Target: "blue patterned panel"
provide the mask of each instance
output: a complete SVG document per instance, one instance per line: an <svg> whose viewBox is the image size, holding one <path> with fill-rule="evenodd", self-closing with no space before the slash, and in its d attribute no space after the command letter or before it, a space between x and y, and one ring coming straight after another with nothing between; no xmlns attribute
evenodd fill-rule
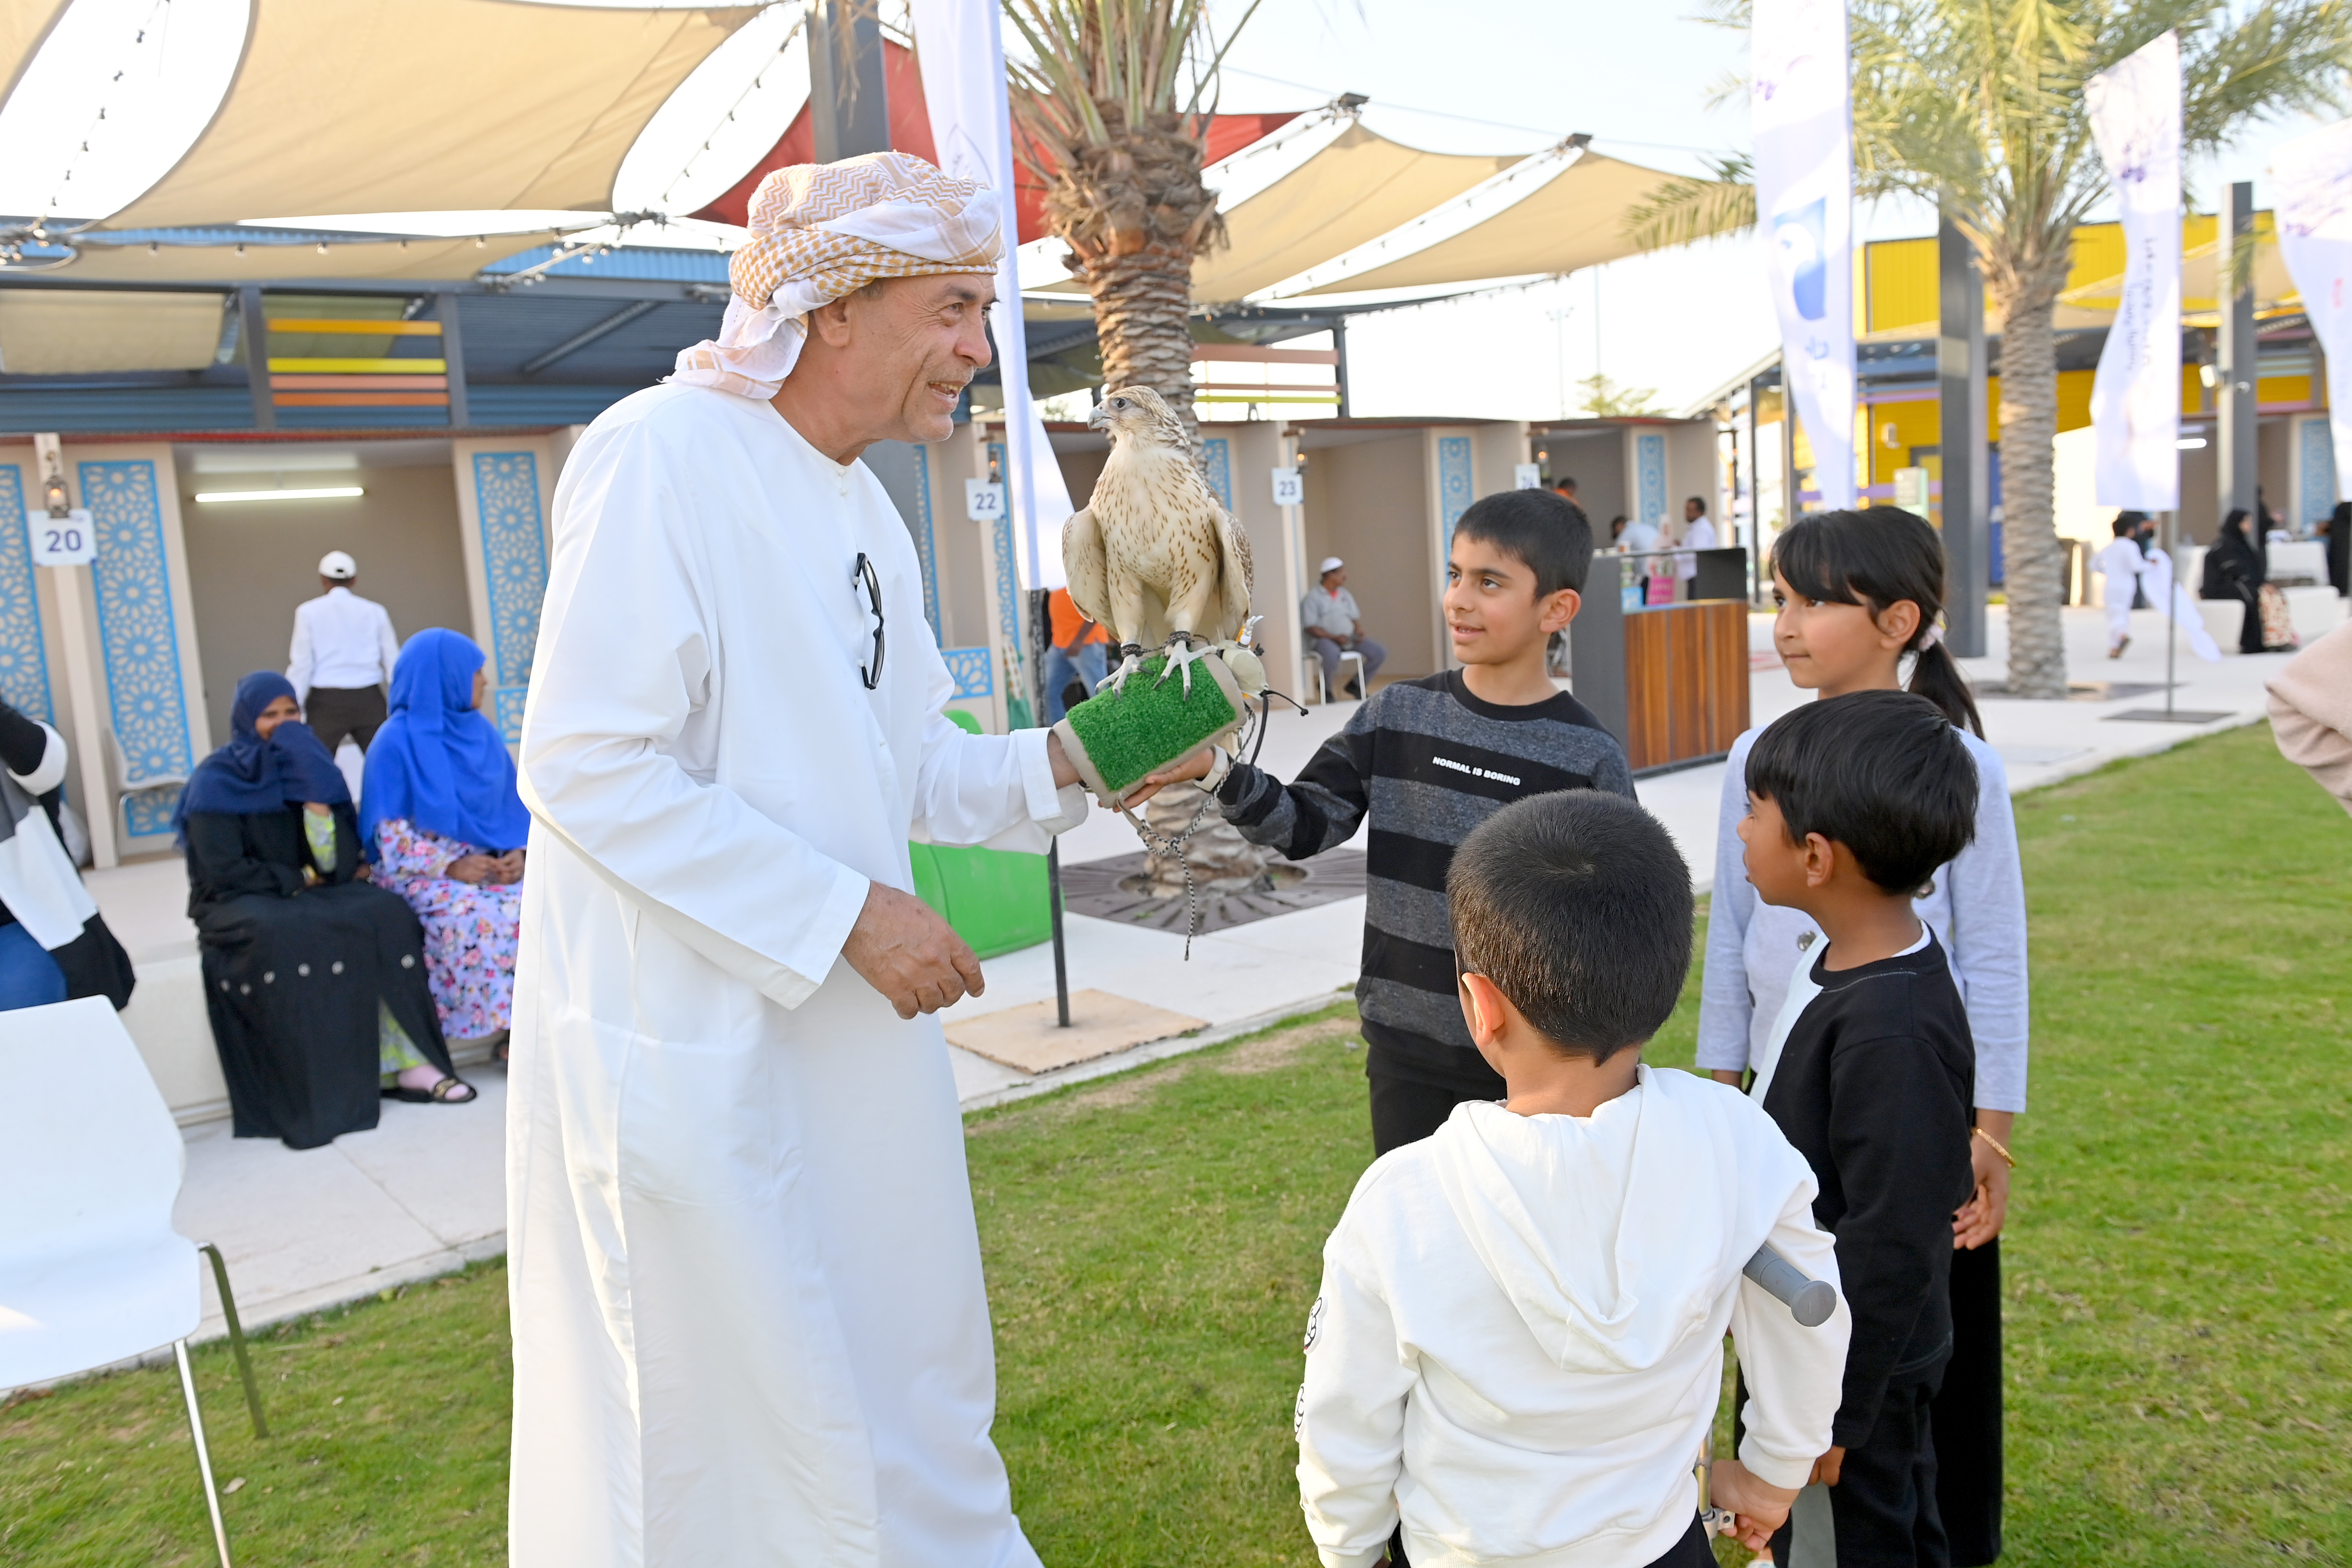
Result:
<svg viewBox="0 0 2352 1568"><path fill-rule="evenodd" d="M0 699L26 715L45 722L54 722L36 582L26 530L24 472L15 465L0 465Z"/></svg>
<svg viewBox="0 0 2352 1568"><path fill-rule="evenodd" d="M534 454L528 451L478 452L473 458L477 504L492 635L490 662L497 696L496 713L502 735L509 742L519 741L524 697L531 671L549 570Z"/></svg>
<svg viewBox="0 0 2352 1568"><path fill-rule="evenodd" d="M1660 521L1666 510L1665 439L1663 434L1644 434L1635 436L1637 521L1649 523Z"/></svg>
<svg viewBox="0 0 2352 1568"><path fill-rule="evenodd" d="M79 466L81 497L91 514L97 549L91 567L111 721L131 778L192 772L193 762L156 469L152 460L82 461ZM133 838L169 834L177 789L158 789L130 795L124 806L128 835Z"/></svg>
<svg viewBox="0 0 2352 1568"><path fill-rule="evenodd" d="M1449 555L1454 526L1472 502L1473 477L1470 438L1464 437L1446 437L1438 438L1439 490L1444 550Z"/></svg>
<svg viewBox="0 0 2352 1568"><path fill-rule="evenodd" d="M1020 629L1019 610L1020 598L1017 579L1017 555L1011 514L1013 509L1009 504L993 526L994 573L1001 636L1016 658L1024 645ZM1009 462L1004 445L992 442L987 450L999 474L1009 472Z"/></svg>
<svg viewBox="0 0 2352 1568"><path fill-rule="evenodd" d="M991 649L985 647L940 649L941 655L955 683L955 700L982 699L993 695L993 661Z"/></svg>
<svg viewBox="0 0 2352 1568"><path fill-rule="evenodd" d="M913 453L919 521L914 531L922 586L925 616L937 640L941 634L937 558L934 531L933 510L927 454L918 447Z"/></svg>
<svg viewBox="0 0 2352 1568"><path fill-rule="evenodd" d="M2300 426L2299 476L2302 500L2300 521L2305 527L2329 518L2338 497L2331 426L2331 417L2306 419Z"/></svg>
<svg viewBox="0 0 2352 1568"><path fill-rule="evenodd" d="M1230 448L1229 439L1223 437L1211 437L1202 442L1203 467L1208 482L1223 506L1230 512L1234 507Z"/></svg>

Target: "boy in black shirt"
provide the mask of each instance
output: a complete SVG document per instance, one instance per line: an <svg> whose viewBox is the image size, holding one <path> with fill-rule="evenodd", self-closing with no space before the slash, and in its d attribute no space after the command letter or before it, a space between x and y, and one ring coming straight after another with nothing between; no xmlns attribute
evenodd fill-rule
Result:
<svg viewBox="0 0 2352 1568"><path fill-rule="evenodd" d="M1971 839L1978 781L1958 733L1928 700L1904 692L1871 690L1808 704L1775 722L1758 738L1746 764L1750 814L1739 824L1748 876L1762 900L1811 915L1828 941L1803 957L1749 1090L1811 1166L1820 1186L1814 1219L1835 1237L1842 1284L1854 1322L1832 1443L1774 1544L1775 1562L1940 1568L1950 1560L1936 1502L1936 1469L1927 1411L1950 1352L1951 1213L1969 1197L1974 1046L1945 954L1913 910L1913 895Z"/></svg>
<svg viewBox="0 0 2352 1568"><path fill-rule="evenodd" d="M1455 847L1479 825L1511 802L1550 791L1595 788L1634 798L1624 749L1578 700L1554 686L1546 669L1546 644L1575 616L1593 552L1590 528L1580 511L1553 492L1513 489L1476 500L1454 524L1443 605L1456 669L1389 686L1372 695L1289 784L1209 748L1150 776L1148 787L1191 780L1215 790L1222 813L1249 839L1299 860L1349 841L1369 816L1366 921L1358 994L1377 1153L1429 1137L1463 1100L1503 1099L1506 1084L1473 1045L1460 1012L1445 879Z"/></svg>

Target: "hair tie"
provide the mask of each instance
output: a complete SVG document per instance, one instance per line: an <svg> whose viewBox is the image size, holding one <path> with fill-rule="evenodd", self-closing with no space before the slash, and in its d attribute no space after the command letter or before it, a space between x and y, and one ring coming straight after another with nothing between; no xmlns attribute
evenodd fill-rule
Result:
<svg viewBox="0 0 2352 1568"><path fill-rule="evenodd" d="M1944 639L1944 632L1940 625L1931 623L1921 637L1919 647L1920 651L1941 643Z"/></svg>

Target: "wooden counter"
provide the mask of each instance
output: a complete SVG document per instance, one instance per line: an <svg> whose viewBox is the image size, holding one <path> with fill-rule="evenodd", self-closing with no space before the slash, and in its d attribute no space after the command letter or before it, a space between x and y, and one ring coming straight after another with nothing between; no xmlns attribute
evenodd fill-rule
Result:
<svg viewBox="0 0 2352 1568"><path fill-rule="evenodd" d="M1744 597L1712 598L1657 607L1638 605L1638 563L1628 557L1596 556L1581 608L1570 631L1573 694L1623 743L1636 775L1718 760L1750 722L1748 605ZM1706 556L1718 554L1744 559L1744 552L1701 552L1701 590L1727 579Z"/></svg>

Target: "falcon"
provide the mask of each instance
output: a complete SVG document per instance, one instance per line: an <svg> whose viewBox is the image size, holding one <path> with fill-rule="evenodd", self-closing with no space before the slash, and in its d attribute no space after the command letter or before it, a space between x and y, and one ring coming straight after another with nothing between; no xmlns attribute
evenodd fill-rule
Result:
<svg viewBox="0 0 2352 1568"><path fill-rule="evenodd" d="M1213 647L1246 636L1253 569L1246 536L1202 478L1182 425L1159 395L1146 386L1110 390L1093 410L1088 425L1108 431L1113 446L1087 505L1064 525L1063 553L1069 591L1078 611L1108 627L1121 643L1122 663L1105 683L1120 690L1151 648L1165 650L1168 661L1159 679L1179 671L1189 695L1190 667Z"/></svg>

